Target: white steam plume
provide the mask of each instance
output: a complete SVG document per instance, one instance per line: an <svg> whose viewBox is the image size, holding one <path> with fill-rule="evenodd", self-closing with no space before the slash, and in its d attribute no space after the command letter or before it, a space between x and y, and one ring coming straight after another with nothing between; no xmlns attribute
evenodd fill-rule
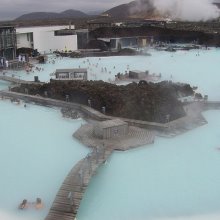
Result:
<svg viewBox="0 0 220 220"><path fill-rule="evenodd" d="M180 20L191 21L205 21L209 20L214 19L220 16L220 11L217 6L213 4L213 0L150 0L153 5L160 14L165 15L169 15L171 18Z"/></svg>

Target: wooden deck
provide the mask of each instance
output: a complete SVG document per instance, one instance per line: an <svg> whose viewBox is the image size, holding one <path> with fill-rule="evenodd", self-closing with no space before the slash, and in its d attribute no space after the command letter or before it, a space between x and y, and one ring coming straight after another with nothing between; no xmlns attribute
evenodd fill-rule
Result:
<svg viewBox="0 0 220 220"><path fill-rule="evenodd" d="M28 81L22 80L20 78L9 76L4 75L0 75L0 80L10 82L16 84L45 84L41 82Z"/></svg>
<svg viewBox="0 0 220 220"><path fill-rule="evenodd" d="M78 209L84 193L88 185L91 178L96 172L97 168L106 161L109 156L111 155L112 151L111 147L107 147L103 148L99 147L100 148L94 148L93 151L75 165L66 178L63 183L59 190L47 216L44 220L74 220L77 214Z"/></svg>
<svg viewBox="0 0 220 220"><path fill-rule="evenodd" d="M129 130L127 135L123 136L121 136L109 139L101 139L97 137L95 137L93 133L94 125L91 123L87 123L89 124L81 125L81 126L73 135L73 137L77 139L86 146L90 146L92 147L105 145L108 146L112 146L112 149L118 151L126 151L141 146L148 145L154 143L156 132L153 131L148 129L142 129L137 127L129 126Z"/></svg>
<svg viewBox="0 0 220 220"><path fill-rule="evenodd" d="M23 82L26 82L24 81L19 79L19 78L7 76L5 75L0 75L0 80L1 80L13 83L19 84Z"/></svg>

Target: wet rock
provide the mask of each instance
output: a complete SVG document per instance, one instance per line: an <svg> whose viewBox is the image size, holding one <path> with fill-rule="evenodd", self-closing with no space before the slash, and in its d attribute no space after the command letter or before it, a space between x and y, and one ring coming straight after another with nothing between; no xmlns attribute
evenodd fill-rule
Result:
<svg viewBox="0 0 220 220"><path fill-rule="evenodd" d="M80 118L80 114L75 110L70 108L63 108L62 107L61 112L63 116L63 117L75 119Z"/></svg>

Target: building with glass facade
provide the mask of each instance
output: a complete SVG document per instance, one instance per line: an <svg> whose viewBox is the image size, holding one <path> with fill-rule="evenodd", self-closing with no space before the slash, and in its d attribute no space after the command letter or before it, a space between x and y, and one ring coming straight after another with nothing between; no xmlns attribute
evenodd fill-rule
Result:
<svg viewBox="0 0 220 220"><path fill-rule="evenodd" d="M12 26L0 26L0 57L5 59L7 60L11 60L15 58L16 56L16 29Z"/></svg>

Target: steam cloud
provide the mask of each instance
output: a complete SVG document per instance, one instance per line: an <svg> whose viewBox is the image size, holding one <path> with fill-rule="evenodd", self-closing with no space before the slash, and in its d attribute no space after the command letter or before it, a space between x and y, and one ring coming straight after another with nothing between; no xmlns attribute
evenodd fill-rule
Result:
<svg viewBox="0 0 220 220"><path fill-rule="evenodd" d="M214 19L220 16L220 11L217 6L213 4L213 0L150 0L151 3L160 14L169 16L170 18L179 20L190 21L205 21L209 20Z"/></svg>

